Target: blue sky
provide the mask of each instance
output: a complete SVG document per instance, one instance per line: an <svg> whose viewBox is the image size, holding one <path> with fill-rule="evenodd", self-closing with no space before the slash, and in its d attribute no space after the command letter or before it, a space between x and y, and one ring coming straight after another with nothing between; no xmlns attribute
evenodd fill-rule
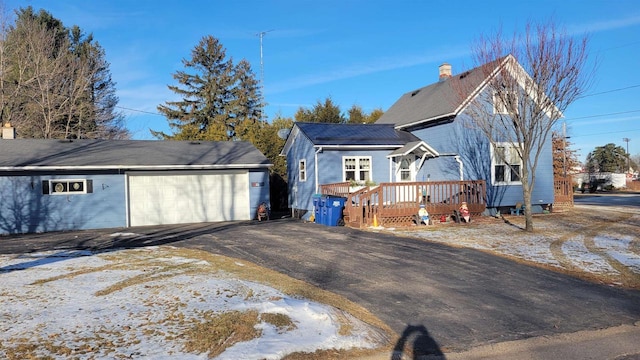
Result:
<svg viewBox="0 0 640 360"><path fill-rule="evenodd" d="M454 74L473 67L470 47L479 35L493 32L501 26L506 33L522 30L528 21L553 19L572 33L589 35L591 55L598 58L597 72L587 96L575 102L565 113L568 135L583 159L594 147L611 143L627 148L623 138L629 138L628 148L632 155L640 154L640 2L635 0L581 1L431 1L329 0L317 1L295 0L280 1L254 0L224 1L111 0L107 1L37 0L3 0L7 9L30 6L47 10L67 26L78 25L87 33L92 33L105 50L127 125L135 139L152 139L148 129L169 131L166 118L157 114L156 106L176 97L166 86L176 84L171 75L182 68L181 59L190 57L190 52L203 36L211 35L219 39L236 62L244 58L250 62L256 76L260 78L260 32L266 32L263 39L264 80L267 118L271 119L279 115L291 117L300 106L310 107L330 96L344 111L358 103L366 112L378 108L386 110L404 93L437 81L439 65L444 62L452 64Z"/></svg>

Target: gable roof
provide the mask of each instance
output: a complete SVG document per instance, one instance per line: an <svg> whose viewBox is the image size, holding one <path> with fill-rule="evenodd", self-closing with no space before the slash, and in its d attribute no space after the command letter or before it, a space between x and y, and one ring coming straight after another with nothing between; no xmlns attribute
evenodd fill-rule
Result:
<svg viewBox="0 0 640 360"><path fill-rule="evenodd" d="M486 83L488 69L492 72L512 56L510 55L486 64L426 86L406 93L397 101L377 120L375 124L393 124L398 128L406 128L419 124L450 117L456 116L473 97L478 94Z"/></svg>
<svg viewBox="0 0 640 360"><path fill-rule="evenodd" d="M8 171L23 170L99 170L109 169L132 170L209 169L250 168L265 168L271 166L269 160L251 144L246 142L172 141L147 140L65 140L23 139L12 139L10 140L0 140L0 170Z"/></svg>

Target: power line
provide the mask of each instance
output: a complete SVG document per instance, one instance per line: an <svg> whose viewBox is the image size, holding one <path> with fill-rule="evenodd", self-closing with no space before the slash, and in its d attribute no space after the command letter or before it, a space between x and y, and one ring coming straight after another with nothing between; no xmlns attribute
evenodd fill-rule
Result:
<svg viewBox="0 0 640 360"><path fill-rule="evenodd" d="M632 110L630 111L620 112L603 114L595 115L580 117L575 118L565 119L566 121L570 121L574 120L590 118L607 116L618 115L631 113L640 112L640 110Z"/></svg>
<svg viewBox="0 0 640 360"><path fill-rule="evenodd" d="M117 108L130 111L138 112L152 115L163 116L165 116L161 114L156 112L152 112L143 110L141 110L130 108L119 106L115 106L113 107Z"/></svg>
<svg viewBox="0 0 640 360"><path fill-rule="evenodd" d="M615 92L629 89L633 88L640 87L640 84L636 85L634 85L622 88L615 89L604 91L602 92L589 94L578 97L575 99L579 99L587 97L605 94Z"/></svg>
<svg viewBox="0 0 640 360"><path fill-rule="evenodd" d="M627 133L636 131L640 131L640 128L636 129L630 129L615 131L607 132L603 132L588 134L576 135L572 135L571 138L581 137L592 136L607 134Z"/></svg>

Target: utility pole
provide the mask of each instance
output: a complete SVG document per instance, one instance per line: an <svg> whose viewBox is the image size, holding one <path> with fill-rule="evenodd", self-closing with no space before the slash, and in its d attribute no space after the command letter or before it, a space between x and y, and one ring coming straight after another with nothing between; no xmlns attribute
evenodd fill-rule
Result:
<svg viewBox="0 0 640 360"><path fill-rule="evenodd" d="M563 155L563 178L566 178L567 174L566 173L566 150L567 152L566 145L566 138L567 140L566 131L566 122L564 122L563 125L563 135L562 133L563 141L562 149Z"/></svg>
<svg viewBox="0 0 640 360"><path fill-rule="evenodd" d="M263 39L266 34L275 30L273 29L266 31L262 31L256 34L260 40L260 81L261 103L261 121L264 121L265 114L264 113L265 104L264 87L264 71L263 48Z"/></svg>
<svg viewBox="0 0 640 360"><path fill-rule="evenodd" d="M628 162L627 167L627 173L631 167L630 164L630 163L629 144L628 146L629 142L632 139L624 137L626 138L621 139L627 144L626 147L626 153Z"/></svg>

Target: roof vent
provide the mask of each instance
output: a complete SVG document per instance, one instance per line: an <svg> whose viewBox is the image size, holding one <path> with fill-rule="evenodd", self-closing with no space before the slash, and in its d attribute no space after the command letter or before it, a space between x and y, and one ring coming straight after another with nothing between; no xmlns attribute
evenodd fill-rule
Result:
<svg viewBox="0 0 640 360"><path fill-rule="evenodd" d="M420 89L416 90L413 92L411 94L412 97L416 95L420 92Z"/></svg>

